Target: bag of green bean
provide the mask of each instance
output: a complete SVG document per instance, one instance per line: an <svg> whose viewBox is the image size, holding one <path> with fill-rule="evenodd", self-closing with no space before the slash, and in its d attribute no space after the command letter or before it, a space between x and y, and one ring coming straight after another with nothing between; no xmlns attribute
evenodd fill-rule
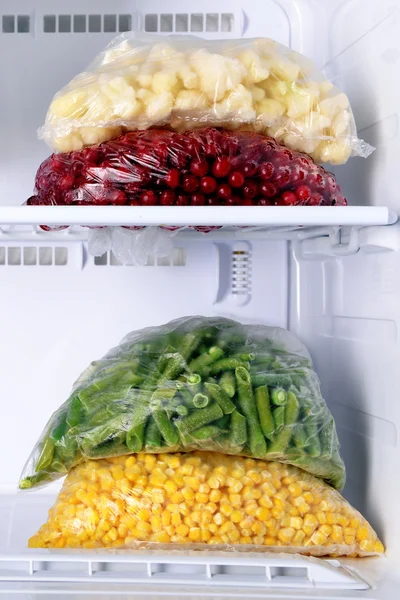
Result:
<svg viewBox="0 0 400 600"><path fill-rule="evenodd" d="M151 453L199 450L215 451L293 464L325 480L340 490L345 484L345 468L339 453L339 445L334 420L321 395L318 378L314 371L307 350L295 336L283 329L257 325L246 325L224 318L189 317L130 334L101 360L93 362L77 381L69 398L52 416L26 464L20 482L20 488L27 489L63 476L75 465L88 458L102 458L140 452Z"/></svg>

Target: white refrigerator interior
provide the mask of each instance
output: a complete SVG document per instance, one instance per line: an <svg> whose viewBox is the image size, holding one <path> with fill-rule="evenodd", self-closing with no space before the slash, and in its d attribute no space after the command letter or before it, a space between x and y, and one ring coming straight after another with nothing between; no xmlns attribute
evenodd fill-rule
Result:
<svg viewBox="0 0 400 600"><path fill-rule="evenodd" d="M399 442L400 414L400 225L396 223L400 207L399 171L400 25L399 0L73 0L0 0L0 304L1 458L0 481L0 595L9 599L80 598L244 598L396 600L400 593L400 453ZM263 323L289 328L307 345L322 383L322 392L335 418L348 473L344 496L371 522L388 551L384 559L311 560L280 555L159 553L28 551L27 540L45 520L59 488L57 484L22 496L15 491L22 466L51 413L67 398L72 383L89 362L100 357L129 331L192 314L229 316L246 323ZM36 169L50 151L36 134L53 94L86 66L117 33L132 29L154 32L192 34L210 38L271 37L313 58L329 77L350 96L360 136L378 148L368 160L355 158L334 170L351 208L264 209L255 219L264 228L234 231L228 226L246 223L247 216L241 208L218 211L217 221L228 228L207 235L185 230L174 237L174 249L169 258L150 257L145 267L122 266L111 253L95 259L87 252L87 231L78 224L169 223L187 219L178 207L144 214L137 206L124 215L111 208L95 208L89 216L74 209L31 209L17 208L31 195ZM42 232L38 224L64 222L74 224L66 231ZM196 222L215 224L216 213L199 207Z"/></svg>

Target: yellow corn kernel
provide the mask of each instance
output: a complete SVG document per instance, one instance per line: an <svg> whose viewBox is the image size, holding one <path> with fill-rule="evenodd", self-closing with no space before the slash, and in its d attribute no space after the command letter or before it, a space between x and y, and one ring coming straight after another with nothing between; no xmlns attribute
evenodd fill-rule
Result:
<svg viewBox="0 0 400 600"><path fill-rule="evenodd" d="M162 523L164 527L169 526L171 523L171 513L169 512L170 511L164 510L162 514Z"/></svg>
<svg viewBox="0 0 400 600"><path fill-rule="evenodd" d="M185 478L185 484L197 492L199 490L200 484L199 480L195 477L189 477L189 476Z"/></svg>
<svg viewBox="0 0 400 600"><path fill-rule="evenodd" d="M191 527L189 530L189 534L188 536L191 541L196 542L201 540L201 529L198 527Z"/></svg>
<svg viewBox="0 0 400 600"><path fill-rule="evenodd" d="M195 494L195 498L197 502L207 503L209 499L209 498L208 494L200 492L198 492Z"/></svg>
<svg viewBox="0 0 400 600"><path fill-rule="evenodd" d="M235 528L232 529L232 530L228 532L228 538L231 543L237 543L240 539L241 536L240 535L239 531Z"/></svg>
<svg viewBox="0 0 400 600"><path fill-rule="evenodd" d="M330 525L326 524L321 526L320 526L319 530L327 537L331 536L332 528Z"/></svg>
<svg viewBox="0 0 400 600"><path fill-rule="evenodd" d="M177 535L184 537L186 537L187 536L189 532L189 528L188 526L184 524L181 524L176 527L176 531Z"/></svg>
<svg viewBox="0 0 400 600"><path fill-rule="evenodd" d="M376 541L375 541L373 550L377 553L384 553L384 547L382 543L378 540ZM362 545L365 542L361 542Z"/></svg>
<svg viewBox="0 0 400 600"><path fill-rule="evenodd" d="M343 540L343 531L341 526L337 525L332 525L332 529L331 538L333 542L337 543L341 543Z"/></svg>
<svg viewBox="0 0 400 600"><path fill-rule="evenodd" d="M358 529L357 528L356 535L357 540L362 541L367 540L369 537L369 531L367 527L363 526Z"/></svg>
<svg viewBox="0 0 400 600"><path fill-rule="evenodd" d="M311 537L311 543L317 546L323 545L326 543L327 539L323 532L322 533L320 530L316 530Z"/></svg>
<svg viewBox="0 0 400 600"><path fill-rule="evenodd" d="M171 524L176 527L177 526L181 524L182 520L182 518L180 514L178 513L173 513L171 516Z"/></svg>
<svg viewBox="0 0 400 600"><path fill-rule="evenodd" d="M318 511L316 514L316 516L318 520L319 524L321 524L322 525L327 523L326 513L322 511Z"/></svg>
<svg viewBox="0 0 400 600"><path fill-rule="evenodd" d="M304 540L306 536L307 535L303 532L305 531L297 531L292 541L293 546L299 546L303 545Z"/></svg>
<svg viewBox="0 0 400 600"><path fill-rule="evenodd" d="M260 497L258 502L260 506L271 509L274 505L271 499L268 495L265 494Z"/></svg>
<svg viewBox="0 0 400 600"><path fill-rule="evenodd" d="M166 482L164 488L169 496L170 496L176 492L178 488L175 482L170 480Z"/></svg>
<svg viewBox="0 0 400 600"><path fill-rule="evenodd" d="M232 514L231 514L230 518L233 523L238 523L242 521L244 517L244 512L240 510L233 510Z"/></svg>
<svg viewBox="0 0 400 600"><path fill-rule="evenodd" d="M291 496L295 498L301 496L302 492L302 490L298 483L291 483L288 488L288 490Z"/></svg>
<svg viewBox="0 0 400 600"><path fill-rule="evenodd" d="M255 515L259 520L264 521L268 520L271 516L271 512L267 508L261 507L260 507L256 509Z"/></svg>
<svg viewBox="0 0 400 600"><path fill-rule="evenodd" d="M240 544L251 544L252 542L252 538L249 536L245 536L243 535L239 537L239 540Z"/></svg>
<svg viewBox="0 0 400 600"><path fill-rule="evenodd" d="M201 532L201 541L204 542L208 542L211 538L211 531L203 530Z"/></svg>
<svg viewBox="0 0 400 600"><path fill-rule="evenodd" d="M265 524L259 521L255 521L252 525L251 530L258 536L265 536L265 535L267 532L267 528Z"/></svg>
<svg viewBox="0 0 400 600"><path fill-rule="evenodd" d="M232 522L233 521L226 521L226 522L222 524L219 530L219 531L221 534L225 534L232 530L234 526Z"/></svg>
<svg viewBox="0 0 400 600"><path fill-rule="evenodd" d="M189 502L193 501L194 497L195 497L195 493L193 489L189 487L184 487L182 490L182 495L185 501Z"/></svg>
<svg viewBox="0 0 400 600"><path fill-rule="evenodd" d="M293 538L296 532L295 531L292 527L285 527L287 528L280 529L278 533L278 538L282 543L286 544L290 542Z"/></svg>
<svg viewBox="0 0 400 600"><path fill-rule="evenodd" d="M170 537L166 531L162 531L155 534L155 541L161 543L169 543L170 541Z"/></svg>
<svg viewBox="0 0 400 600"><path fill-rule="evenodd" d="M254 501L250 501L246 503L245 508L245 513L250 516L255 516L258 509L258 506L256 502Z"/></svg>
<svg viewBox="0 0 400 600"><path fill-rule="evenodd" d="M152 516L150 519L150 524L153 531L154 532L156 533L162 530L163 525L162 520L162 518L158 516Z"/></svg>
<svg viewBox="0 0 400 600"><path fill-rule="evenodd" d="M303 525L303 519L300 517L291 517L290 520L290 527L291 527L297 531L302 529Z"/></svg>

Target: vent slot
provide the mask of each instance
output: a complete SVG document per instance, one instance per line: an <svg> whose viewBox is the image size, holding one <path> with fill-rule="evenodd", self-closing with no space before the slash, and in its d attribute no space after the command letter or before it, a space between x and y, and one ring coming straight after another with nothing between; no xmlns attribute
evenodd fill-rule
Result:
<svg viewBox="0 0 400 600"><path fill-rule="evenodd" d="M156 266L161 267L182 267L186 265L186 248L178 247L173 250L172 256L160 256L148 255L146 262L144 266L148 267L152 267ZM94 266L122 266L122 263L117 258L111 250L98 257L94 257L93 262ZM126 265L125 266L131 267L135 265Z"/></svg>
<svg viewBox="0 0 400 600"><path fill-rule="evenodd" d="M68 247L52 247L48 246L44 247L27 246L22 247L10 246L6 247L1 245L0 250L0 266L25 266L29 267L34 266L66 266L68 263Z"/></svg>
<svg viewBox="0 0 400 600"><path fill-rule="evenodd" d="M185 32L192 32L196 33L205 32L221 32L228 33L234 31L235 23L235 17L233 13L178 13L176 14L145 14L144 21L144 30L147 32L176 32L180 33Z"/></svg>
<svg viewBox="0 0 400 600"><path fill-rule="evenodd" d="M50 33L120 33L132 30L132 14L89 14L57 15L51 14L43 16L43 33ZM7 31L4 30L5 24L4 19L16 19L13 16L9 17L3 17L3 32L15 32L15 21L6 21ZM18 16L18 33L20 25L19 19L25 19L30 17L22 17Z"/></svg>
<svg viewBox="0 0 400 600"><path fill-rule="evenodd" d="M2 15L2 33L30 33L30 15Z"/></svg>

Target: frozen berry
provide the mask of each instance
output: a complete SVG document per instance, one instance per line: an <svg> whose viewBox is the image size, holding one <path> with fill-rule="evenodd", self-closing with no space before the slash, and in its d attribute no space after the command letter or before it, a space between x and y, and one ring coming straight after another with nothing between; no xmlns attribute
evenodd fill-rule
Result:
<svg viewBox="0 0 400 600"><path fill-rule="evenodd" d="M258 192L258 187L256 183L250 181L243 186L243 194L245 198L253 198L257 196Z"/></svg>
<svg viewBox="0 0 400 600"><path fill-rule="evenodd" d="M214 176L218 178L222 178L227 176L230 171L231 167L231 163L227 157L218 157L214 162L212 166L212 171Z"/></svg>
<svg viewBox="0 0 400 600"><path fill-rule="evenodd" d="M229 178L229 184L234 188L239 188L243 186L245 181L245 177L241 171L234 171L230 173Z"/></svg>
<svg viewBox="0 0 400 600"><path fill-rule="evenodd" d="M195 160L191 163L190 168L191 172L195 175L199 177L203 177L204 176L208 173L209 167L209 166L207 161L203 159L198 159L200 160Z"/></svg>
<svg viewBox="0 0 400 600"><path fill-rule="evenodd" d="M191 197L191 204L194 206L200 206L205 204L205 196L201 193L193 193Z"/></svg>
<svg viewBox="0 0 400 600"><path fill-rule="evenodd" d="M294 193L290 191L284 191L281 196L282 200L285 205L294 205L298 203L298 199L295 193Z"/></svg>
<svg viewBox="0 0 400 600"><path fill-rule="evenodd" d="M156 205L157 203L157 196L154 191L149 190L149 191L142 192L141 196L140 197L140 201L142 205L146 206Z"/></svg>
<svg viewBox="0 0 400 600"><path fill-rule="evenodd" d="M238 196L231 196L225 200L226 205L231 206L235 206L240 204L241 202L241 198Z"/></svg>
<svg viewBox="0 0 400 600"><path fill-rule="evenodd" d="M295 191L296 195L300 202L306 202L310 197L311 192L309 187L305 185L301 185L297 187Z"/></svg>
<svg viewBox="0 0 400 600"><path fill-rule="evenodd" d="M275 169L274 165L270 162L266 162L261 165L260 170L260 175L261 179L265 180L269 180L273 176Z"/></svg>
<svg viewBox="0 0 400 600"><path fill-rule="evenodd" d="M217 144L213 142L206 144L205 148L204 146L204 151L205 155L209 158L213 158L217 156L219 152L219 148Z"/></svg>
<svg viewBox="0 0 400 600"><path fill-rule="evenodd" d="M177 194L176 201L176 205L181 206L185 206L189 204L189 198L187 195L183 194Z"/></svg>
<svg viewBox="0 0 400 600"><path fill-rule="evenodd" d="M68 163L63 156L64 155L56 154L52 156L51 167L55 172L62 172L68 167Z"/></svg>
<svg viewBox="0 0 400 600"><path fill-rule="evenodd" d="M110 203L114 205L125 205L127 202L127 197L125 193L121 190L116 189L111 191L107 193L107 198Z"/></svg>
<svg viewBox="0 0 400 600"><path fill-rule="evenodd" d="M199 182L198 178L191 174L188 174L184 176L183 181L183 187L185 191L191 193L197 190L198 186L199 186Z"/></svg>
<svg viewBox="0 0 400 600"><path fill-rule="evenodd" d="M252 199L250 198L245 198L242 203L242 205L247 206L253 206L254 204Z"/></svg>
<svg viewBox="0 0 400 600"><path fill-rule="evenodd" d="M230 197L232 193L232 189L231 188L228 184L224 183L218 186L217 190L217 194L220 198L225 199L229 198Z"/></svg>
<svg viewBox="0 0 400 600"><path fill-rule="evenodd" d="M278 189L276 185L269 183L262 183L260 186L260 191L263 196L269 198L275 197L278 193Z"/></svg>
<svg viewBox="0 0 400 600"><path fill-rule="evenodd" d="M279 152L279 162L282 164L287 164L293 160L294 156L293 152L288 149L284 149Z"/></svg>
<svg viewBox="0 0 400 600"><path fill-rule="evenodd" d="M70 190L73 186L75 180L73 175L69 174L68 174L66 175L65 175L60 179L59 186L62 191L66 191Z"/></svg>
<svg viewBox="0 0 400 600"><path fill-rule="evenodd" d="M273 180L280 188L287 186L290 182L290 169L287 167L278 167L278 169L276 169L275 174Z"/></svg>
<svg viewBox="0 0 400 600"><path fill-rule="evenodd" d="M180 172L176 169L170 169L167 173L165 178L165 182L168 187L173 188L174 188L178 187L180 179Z"/></svg>
<svg viewBox="0 0 400 600"><path fill-rule="evenodd" d="M320 206L323 200L323 196L321 194L317 193L312 193L307 203L307 204L313 206Z"/></svg>
<svg viewBox="0 0 400 600"><path fill-rule="evenodd" d="M165 190L161 193L160 200L160 204L163 205L169 206L174 204L176 199L176 195L174 191L172 190Z"/></svg>
<svg viewBox="0 0 400 600"><path fill-rule="evenodd" d="M212 177L210 176L206 176L201 178L200 183L200 188L203 193L207 194L211 194L216 190L217 184L216 180Z"/></svg>
<svg viewBox="0 0 400 600"><path fill-rule="evenodd" d="M243 173L246 178L254 177L256 175L258 168L257 164L251 161L246 163L243 167Z"/></svg>

